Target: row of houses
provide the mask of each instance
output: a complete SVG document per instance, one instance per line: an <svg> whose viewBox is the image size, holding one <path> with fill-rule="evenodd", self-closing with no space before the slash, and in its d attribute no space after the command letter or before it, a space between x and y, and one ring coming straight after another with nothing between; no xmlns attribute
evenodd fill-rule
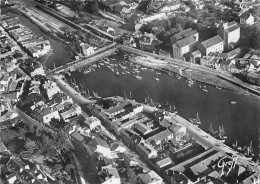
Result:
<svg viewBox="0 0 260 184"><path fill-rule="evenodd" d="M29 28L23 25L20 20L16 17L14 18L5 16L3 20L2 19L1 24L16 41L31 54L31 56L35 57L39 57L45 54L51 50L51 46L50 45L49 40L46 40L32 32Z"/></svg>
<svg viewBox="0 0 260 184"><path fill-rule="evenodd" d="M159 172L161 172L167 168L174 165L182 156L191 153L196 149L190 139L187 139L188 135L185 127L172 120L166 112L162 111L157 111L148 116L145 112L145 107L141 104L132 104L131 102L118 99L114 100L114 105L107 109L97 110L93 107L90 107L93 114L94 114L101 119L103 125L107 127L117 135L121 137L124 143L131 149L136 150L138 154L154 167ZM100 109L100 106L95 108Z"/></svg>

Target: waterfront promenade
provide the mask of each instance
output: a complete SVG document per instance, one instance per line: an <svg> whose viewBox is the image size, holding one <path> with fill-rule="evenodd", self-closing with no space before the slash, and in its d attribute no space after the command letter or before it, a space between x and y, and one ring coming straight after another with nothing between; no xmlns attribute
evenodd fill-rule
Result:
<svg viewBox="0 0 260 184"><path fill-rule="evenodd" d="M63 80L62 81L62 77L57 75L53 75L51 76L52 78L57 84L62 91L68 95L73 99L75 103L82 104L91 104L96 102L96 100L91 100L87 99L84 97L78 92L74 89L68 84Z"/></svg>

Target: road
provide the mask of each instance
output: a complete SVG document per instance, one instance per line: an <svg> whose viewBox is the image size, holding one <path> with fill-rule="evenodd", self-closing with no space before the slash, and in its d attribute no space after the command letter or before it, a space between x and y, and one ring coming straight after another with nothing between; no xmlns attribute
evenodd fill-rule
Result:
<svg viewBox="0 0 260 184"><path fill-rule="evenodd" d="M87 99L81 95L81 94L71 87L71 86L61 79L61 76L53 75L52 74L52 79L56 82L60 89L71 97L75 103L82 104L91 104L96 102L95 100L91 100Z"/></svg>
<svg viewBox="0 0 260 184"><path fill-rule="evenodd" d="M249 160L245 157L241 155L237 152L235 151L231 148L215 138L205 132L196 126L192 124L188 121L181 117L181 116L170 113L170 115L172 119L186 127L187 131L200 143L205 147L207 148L211 148L213 147L217 150L222 151L226 153L229 153L233 155L238 158L238 163L242 163L240 164L243 165L248 166L251 170L257 172L260 176L260 166L254 162Z"/></svg>
<svg viewBox="0 0 260 184"><path fill-rule="evenodd" d="M223 143L210 135L196 126L191 123L182 117L173 113L169 113L171 119L184 126L190 134L193 137L202 145L207 149L210 149L214 147L217 150L222 151L225 153L229 153L237 157L238 161L241 165L248 166L251 170L256 172L259 176L260 174L260 166L256 163L247 159L247 158L240 154L239 153ZM145 104L140 103L138 103L143 105L143 106L152 110L154 107L149 106ZM133 104L137 104L137 102L133 100L128 99L126 100L130 102ZM119 99L124 100L124 98L120 97L118 97Z"/></svg>
<svg viewBox="0 0 260 184"><path fill-rule="evenodd" d="M121 23L124 24L125 24L125 21L121 18L110 13L100 10L99 11L99 12L102 16L110 19Z"/></svg>

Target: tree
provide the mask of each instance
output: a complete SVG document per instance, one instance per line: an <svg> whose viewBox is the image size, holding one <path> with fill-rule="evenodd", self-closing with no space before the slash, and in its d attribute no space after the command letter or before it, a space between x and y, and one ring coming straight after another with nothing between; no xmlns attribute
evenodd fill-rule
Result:
<svg viewBox="0 0 260 184"><path fill-rule="evenodd" d="M53 171L53 172L57 172L61 170L63 168L61 164L56 164L52 167Z"/></svg>
<svg viewBox="0 0 260 184"><path fill-rule="evenodd" d="M21 154L24 156L31 156L35 151L36 150L39 148L38 144L34 141L30 139L27 139L24 146L25 150L23 150Z"/></svg>
<svg viewBox="0 0 260 184"><path fill-rule="evenodd" d="M75 169L74 165L70 163L65 166L65 171L68 173L70 173L71 169Z"/></svg>
<svg viewBox="0 0 260 184"><path fill-rule="evenodd" d="M50 123L49 123L51 127L55 128L59 130L64 129L65 125L66 127L66 122L63 120L59 120L54 118L52 119L51 119Z"/></svg>
<svg viewBox="0 0 260 184"><path fill-rule="evenodd" d="M10 129L6 129L2 131L1 132L0 137L2 142L5 144L6 144L10 141L17 137L18 137L18 135L16 131Z"/></svg>

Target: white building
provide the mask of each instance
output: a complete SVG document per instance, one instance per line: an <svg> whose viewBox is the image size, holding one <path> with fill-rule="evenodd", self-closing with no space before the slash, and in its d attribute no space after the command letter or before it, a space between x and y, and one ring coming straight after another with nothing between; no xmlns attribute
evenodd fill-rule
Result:
<svg viewBox="0 0 260 184"><path fill-rule="evenodd" d="M44 108L46 109L43 109L42 116L42 120L43 122L48 124L51 120L52 119L56 119L60 120L60 116L58 112L59 111L52 111L48 108Z"/></svg>
<svg viewBox="0 0 260 184"><path fill-rule="evenodd" d="M214 53L215 52L221 52L219 53L223 52L224 48L224 42L222 38L218 35L202 42L200 46L200 50L202 54L203 55L207 55L212 52Z"/></svg>
<svg viewBox="0 0 260 184"><path fill-rule="evenodd" d="M101 126L101 121L97 118L93 116L92 116L88 118L83 122L86 123L90 128L90 130L94 129L98 126Z"/></svg>
<svg viewBox="0 0 260 184"><path fill-rule="evenodd" d="M94 53L95 51L94 52L94 47L93 47L86 43L82 43L80 44L82 51L82 52L84 56L88 56Z"/></svg>
<svg viewBox="0 0 260 184"><path fill-rule="evenodd" d="M53 96L61 91L60 89L55 82L51 81L46 82L48 83L43 84L43 88L46 90L48 98L51 99L52 99Z"/></svg>
<svg viewBox="0 0 260 184"><path fill-rule="evenodd" d="M35 70L31 72L31 77L33 77L37 75L40 75L45 76L45 73L42 65L40 64L39 64L33 69Z"/></svg>
<svg viewBox="0 0 260 184"><path fill-rule="evenodd" d="M79 105L75 104L70 108L70 109L62 113L61 112L61 116L66 123L69 119L70 118L74 116L76 116L80 114L81 114L81 107Z"/></svg>
<svg viewBox="0 0 260 184"><path fill-rule="evenodd" d="M246 25L250 25L250 26L254 24L254 20L255 20L254 16L250 13L251 14L242 14L240 17L240 24Z"/></svg>
<svg viewBox="0 0 260 184"><path fill-rule="evenodd" d="M188 53L189 52L193 49L193 47L197 41L198 41L199 37L198 31L194 30L190 28L178 33L171 37L172 44L173 43L174 43L172 47L173 47L173 57L176 58L182 58L184 54Z"/></svg>
<svg viewBox="0 0 260 184"><path fill-rule="evenodd" d="M101 175L106 176L102 182L102 184L121 184L121 180L118 172L116 168L111 165L106 165L108 166L102 167L102 171L98 173Z"/></svg>
<svg viewBox="0 0 260 184"><path fill-rule="evenodd" d="M147 173L142 173L137 175L136 179L136 183L154 184L162 184L164 183L162 178L154 171L150 171Z"/></svg>
<svg viewBox="0 0 260 184"><path fill-rule="evenodd" d="M218 33L224 41L224 50L226 51L233 50L235 46L239 45L240 39L240 28L236 22L221 22L219 26Z"/></svg>

